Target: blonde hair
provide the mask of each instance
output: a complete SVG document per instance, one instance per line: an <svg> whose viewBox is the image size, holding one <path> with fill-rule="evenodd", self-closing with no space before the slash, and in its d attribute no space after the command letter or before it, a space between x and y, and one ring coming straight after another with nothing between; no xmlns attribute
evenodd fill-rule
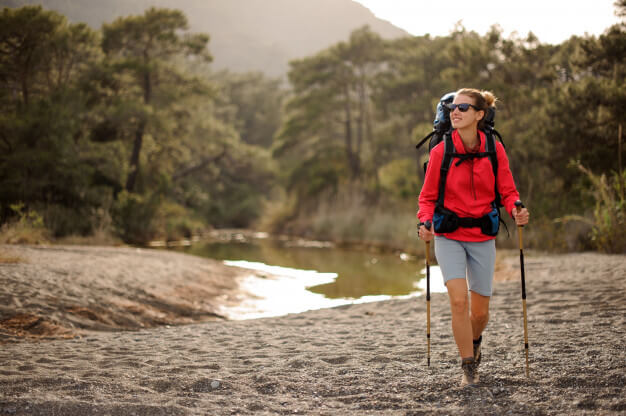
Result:
<svg viewBox="0 0 626 416"><path fill-rule="evenodd" d="M490 107L495 109L496 105L497 99L493 93L489 91L484 90L480 90L472 88L460 88L456 93L456 95L464 95L469 97L473 99L474 105L484 112L483 118L478 124L478 128L483 129L484 125L483 121Z"/></svg>

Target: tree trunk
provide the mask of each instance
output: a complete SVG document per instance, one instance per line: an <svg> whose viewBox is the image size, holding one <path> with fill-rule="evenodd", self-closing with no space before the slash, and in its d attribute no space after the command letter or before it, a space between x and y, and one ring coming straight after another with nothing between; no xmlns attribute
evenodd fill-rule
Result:
<svg viewBox="0 0 626 416"><path fill-rule="evenodd" d="M204 168L210 164L216 163L226 155L226 148L220 154L214 157L210 158L204 158L198 163L189 167L179 170L172 175L172 180L175 181L179 180L191 174Z"/></svg>
<svg viewBox="0 0 626 416"><path fill-rule="evenodd" d="M346 156L347 156L352 178L355 179L359 177L360 173L360 167L359 156L354 152L353 145L352 116L350 102L350 96L347 84L344 88L345 102L345 139Z"/></svg>
<svg viewBox="0 0 626 416"><path fill-rule="evenodd" d="M362 150L364 130L364 118L363 95L363 90L361 81L359 79L358 88L358 114L356 122L357 132L356 143L356 147L355 154L360 157Z"/></svg>
<svg viewBox="0 0 626 416"><path fill-rule="evenodd" d="M127 179L126 188L127 192L133 192L135 187L136 181L140 168L140 157L145 129L146 123L145 117L139 123L135 132L135 139L133 145L133 149L130 160L130 172ZM143 82L144 104L149 104L151 100L151 86L150 71L145 70L143 74Z"/></svg>
<svg viewBox="0 0 626 416"><path fill-rule="evenodd" d="M21 81L22 98L23 98L24 109L28 108L29 100L29 99L28 76L26 72L25 74L22 74Z"/></svg>
<svg viewBox="0 0 626 416"><path fill-rule="evenodd" d="M136 179L139 172L140 165L139 162L143 139L144 132L146 123L143 119L139 124L135 133L135 139L133 145L133 149L130 160L130 172L128 178L127 177L126 190L129 192L133 192L135 187Z"/></svg>
<svg viewBox="0 0 626 416"><path fill-rule="evenodd" d="M149 104L151 101L152 92L151 79L151 72L148 70L144 69L143 78L144 100L144 104ZM148 65L149 61L148 59L149 59L147 55L145 57L145 65Z"/></svg>

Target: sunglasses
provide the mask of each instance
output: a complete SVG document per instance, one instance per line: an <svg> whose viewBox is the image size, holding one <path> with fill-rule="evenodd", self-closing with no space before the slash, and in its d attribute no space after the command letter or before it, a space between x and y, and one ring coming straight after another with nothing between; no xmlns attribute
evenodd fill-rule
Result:
<svg viewBox="0 0 626 416"><path fill-rule="evenodd" d="M481 110L476 106L472 104L466 103L462 103L460 104L446 104L447 109L451 112L458 108L460 112L467 112L471 106L473 108L477 111Z"/></svg>

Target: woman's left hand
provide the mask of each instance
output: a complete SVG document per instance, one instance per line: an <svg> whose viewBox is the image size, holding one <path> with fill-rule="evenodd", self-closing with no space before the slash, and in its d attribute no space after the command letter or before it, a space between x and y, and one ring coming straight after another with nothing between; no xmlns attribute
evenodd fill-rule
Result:
<svg viewBox="0 0 626 416"><path fill-rule="evenodd" d="M522 226L528 224L529 220L529 213L527 209L523 207L519 212L516 207L514 208L512 213L515 220L517 226Z"/></svg>

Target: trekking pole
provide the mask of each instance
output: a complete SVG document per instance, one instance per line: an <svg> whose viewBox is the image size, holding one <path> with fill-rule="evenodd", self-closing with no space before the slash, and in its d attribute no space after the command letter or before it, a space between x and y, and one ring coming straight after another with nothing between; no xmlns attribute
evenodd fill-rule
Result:
<svg viewBox="0 0 626 416"><path fill-rule="evenodd" d="M527 318L526 292L525 281L525 274L524 261L523 248L522 231L523 225L519 225L518 230L520 253L521 284L522 292L523 317L524 331L524 344L525 350L526 370L526 374L529 378L529 345L528 341ZM519 199L515 204L518 214L524 206Z"/></svg>
<svg viewBox="0 0 626 416"><path fill-rule="evenodd" d="M427 309L427 363L430 367L430 264L429 260L430 248L430 241L425 241L425 253L426 271L427 285L426 287L427 291L426 295ZM424 225L429 231L431 227L431 222L427 221Z"/></svg>

